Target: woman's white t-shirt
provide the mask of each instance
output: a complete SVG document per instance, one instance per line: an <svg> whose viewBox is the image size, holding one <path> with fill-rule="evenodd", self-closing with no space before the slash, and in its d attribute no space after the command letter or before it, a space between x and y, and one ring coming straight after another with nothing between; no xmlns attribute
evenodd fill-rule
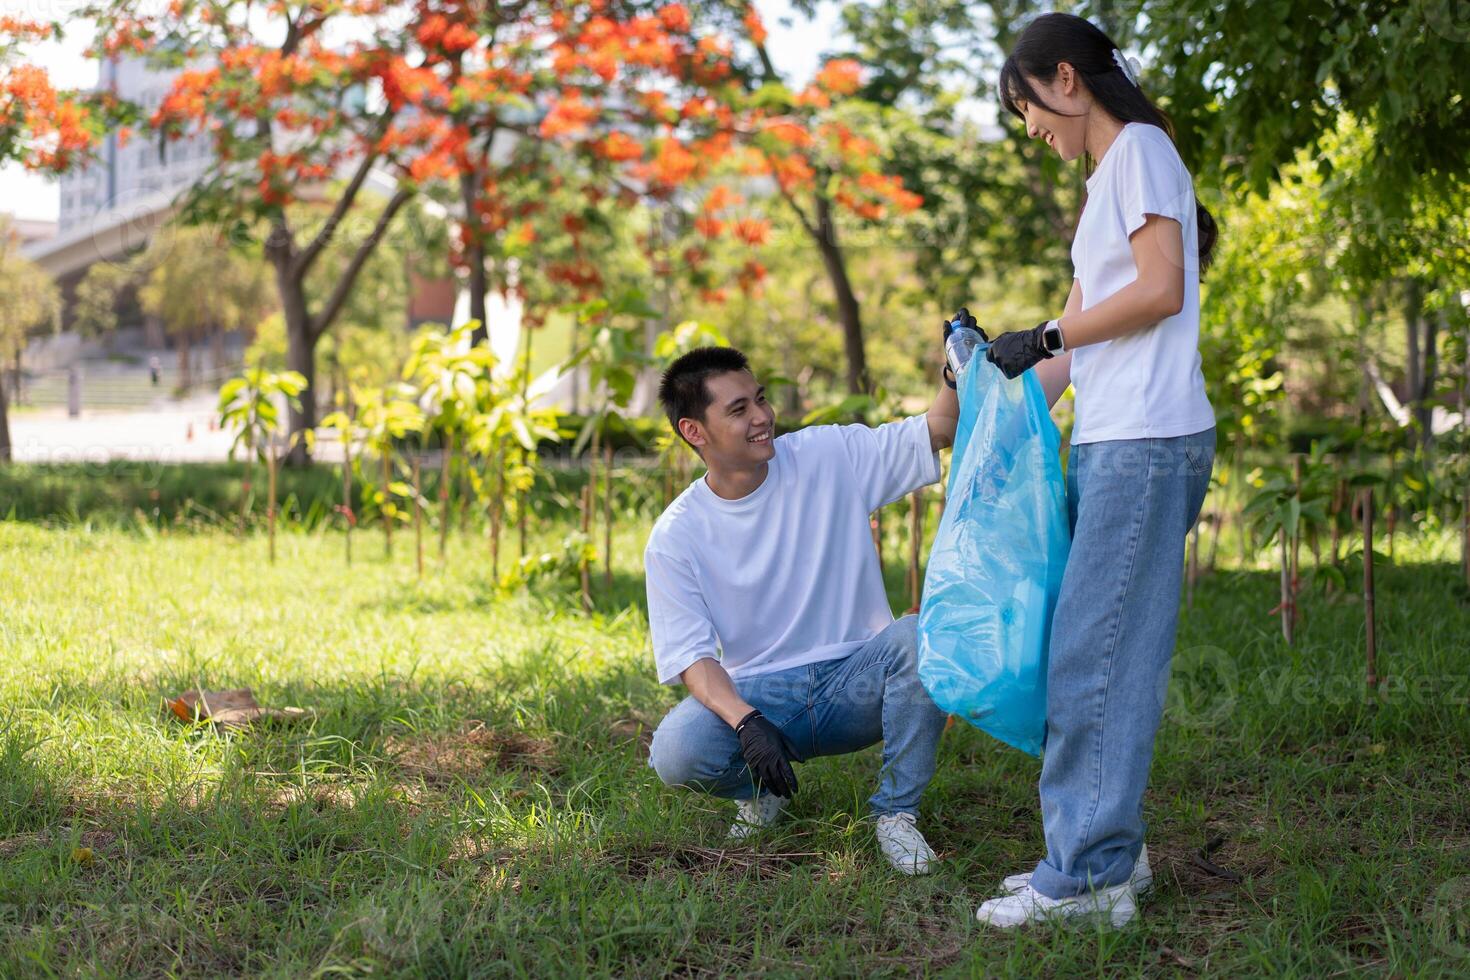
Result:
<svg viewBox="0 0 1470 980"><path fill-rule="evenodd" d="M1203 431L1214 425L1214 414L1205 391L1199 351L1199 266L1195 195L1191 177L1166 132L1154 126L1129 122L1106 151L1087 183L1087 199L1071 249L1075 277L1080 281L1083 310L1095 306L1138 278L1129 239L1151 213L1178 221L1183 231L1185 294L1180 312L1127 336L1074 350L1070 375L1075 389L1075 420L1070 441L1075 444L1113 440L1174 437Z"/></svg>

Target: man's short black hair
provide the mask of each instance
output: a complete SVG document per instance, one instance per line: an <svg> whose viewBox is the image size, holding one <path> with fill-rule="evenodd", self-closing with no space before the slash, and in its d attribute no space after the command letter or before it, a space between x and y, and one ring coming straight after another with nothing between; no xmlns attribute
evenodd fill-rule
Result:
<svg viewBox="0 0 1470 980"><path fill-rule="evenodd" d="M705 382L711 376L734 371L749 371L748 360L743 353L731 347L701 347L689 351L675 360L663 374L658 393L660 402L672 427L680 436L678 422L681 418L692 418L703 422L712 399Z"/></svg>

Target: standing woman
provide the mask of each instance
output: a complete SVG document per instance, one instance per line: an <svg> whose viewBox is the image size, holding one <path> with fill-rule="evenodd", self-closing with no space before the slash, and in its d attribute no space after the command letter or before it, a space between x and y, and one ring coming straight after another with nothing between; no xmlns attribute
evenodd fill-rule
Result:
<svg viewBox="0 0 1470 980"><path fill-rule="evenodd" d="M1152 883L1143 844L1142 804L1175 641L1186 535L1197 517L1209 483L1215 447L1214 414L1204 389L1199 352L1199 277L1216 239L1215 222L1196 199L1191 178L1173 143L1170 122L1140 90L1135 70L1104 31L1076 15L1046 14L1029 23L1000 72L1003 107L1025 120L1028 136L1042 140L1065 161L1087 157L1087 196L1070 251L1075 277L1061 318L996 338L987 356L1011 378L1045 361L1044 376L1058 374L1069 357L1076 409L1067 479L1073 542L1052 626L1048 675L1048 725L1039 790L1047 851L1033 871L1005 879L1003 895L980 906L978 920L1002 929L1053 917L1098 916L1118 928L1134 918L1137 892Z"/></svg>

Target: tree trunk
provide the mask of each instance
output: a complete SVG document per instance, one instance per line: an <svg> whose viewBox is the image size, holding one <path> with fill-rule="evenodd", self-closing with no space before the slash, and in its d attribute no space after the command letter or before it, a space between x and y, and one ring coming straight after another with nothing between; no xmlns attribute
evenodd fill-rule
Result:
<svg viewBox="0 0 1470 980"><path fill-rule="evenodd" d="M180 378L180 388L182 392L188 392L192 387L192 370L190 344L189 336L182 333L175 338L178 345L178 363Z"/></svg>
<svg viewBox="0 0 1470 980"><path fill-rule="evenodd" d="M485 267L486 258L483 244L477 231L465 236L467 240L464 253L469 273L469 316L478 323L471 335L471 344L482 344L488 342L488 329L486 303L488 285ZM461 202L465 221L474 225L478 223L478 214L476 208L478 198L479 174L477 168L472 168L460 174Z"/></svg>
<svg viewBox="0 0 1470 980"><path fill-rule="evenodd" d="M844 345L847 361L847 381L849 392L861 394L869 392L869 378L865 355L864 339L859 302L853 290L846 267L845 256L838 241L830 203L823 194L816 194L817 225L815 239L835 295L844 337Z"/></svg>
<svg viewBox="0 0 1470 980"><path fill-rule="evenodd" d="M0 463L9 463L12 459L12 446L8 420L7 398L2 366L0 368Z"/></svg>
<svg viewBox="0 0 1470 980"><path fill-rule="evenodd" d="M1438 370L1438 331L1445 315L1442 311L1437 318L1423 318L1424 330L1424 339L1423 368L1421 376L1422 396L1416 406L1416 413L1419 419L1421 428L1421 446L1427 454L1430 449L1434 438L1433 427L1433 409L1432 402L1435 396Z"/></svg>
<svg viewBox="0 0 1470 980"><path fill-rule="evenodd" d="M305 300L298 286L293 299L282 298L287 338L287 369L300 373L306 380L306 385L299 397L300 408L294 402L288 406L289 432L292 436L314 429L317 423L315 373L315 341L305 307ZM295 439L287 458L288 465L300 466L310 463L310 456L304 439Z"/></svg>
<svg viewBox="0 0 1470 980"><path fill-rule="evenodd" d="M1423 382L1420 346L1420 325L1422 321L1422 290L1417 280L1410 279L1405 283L1404 296L1404 315L1406 350L1406 394L1405 403L1416 412L1423 395Z"/></svg>

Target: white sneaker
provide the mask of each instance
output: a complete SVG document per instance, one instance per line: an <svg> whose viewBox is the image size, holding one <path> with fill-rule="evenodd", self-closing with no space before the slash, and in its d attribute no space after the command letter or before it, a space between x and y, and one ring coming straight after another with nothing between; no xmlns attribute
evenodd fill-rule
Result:
<svg viewBox="0 0 1470 980"><path fill-rule="evenodd" d="M916 818L912 813L902 812L879 816L876 822L876 836L882 853L892 867L904 874L915 875L927 874L937 857L915 825Z"/></svg>
<svg viewBox="0 0 1470 980"><path fill-rule="evenodd" d="M790 799L769 794L755 799L737 800L737 818L727 833L727 840L744 840L773 825L790 803Z"/></svg>
<svg viewBox="0 0 1470 980"><path fill-rule="evenodd" d="M1136 898L1130 882L1074 897L1053 899L1039 893L1028 884L1019 892L992 899L981 905L976 914L977 920L983 924L1005 929L1043 921L1078 919L1099 921L1116 929L1127 925L1137 914Z"/></svg>
<svg viewBox="0 0 1470 980"><path fill-rule="evenodd" d="M1141 849L1130 878L1136 897L1141 897L1151 889L1153 882L1153 873L1149 863L1146 843ZM1031 878L1031 872L1009 875L1001 882L1001 891L1005 894L1016 894L1028 886Z"/></svg>

